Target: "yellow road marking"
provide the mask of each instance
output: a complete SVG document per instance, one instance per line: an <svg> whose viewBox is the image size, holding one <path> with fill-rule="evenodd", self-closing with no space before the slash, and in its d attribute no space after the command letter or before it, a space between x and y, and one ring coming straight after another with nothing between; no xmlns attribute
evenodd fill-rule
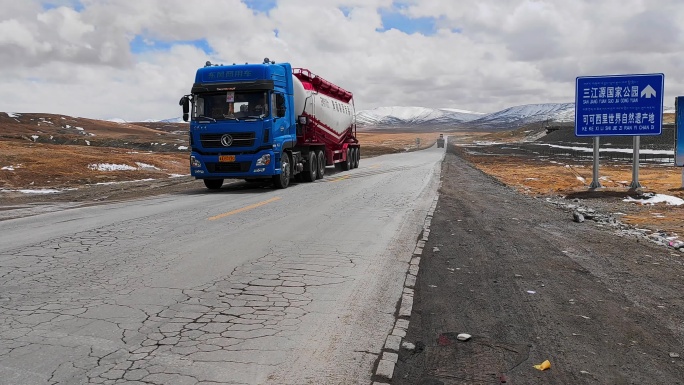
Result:
<svg viewBox="0 0 684 385"><path fill-rule="evenodd" d="M338 182L349 178L350 176L351 175L346 175L344 176L343 176L339 178L333 180L330 182Z"/></svg>
<svg viewBox="0 0 684 385"><path fill-rule="evenodd" d="M282 198L280 197L276 197L251 205L238 209L225 213L221 214L208 218L208 220L215 220L223 218L232 215L246 211L280 200Z"/></svg>

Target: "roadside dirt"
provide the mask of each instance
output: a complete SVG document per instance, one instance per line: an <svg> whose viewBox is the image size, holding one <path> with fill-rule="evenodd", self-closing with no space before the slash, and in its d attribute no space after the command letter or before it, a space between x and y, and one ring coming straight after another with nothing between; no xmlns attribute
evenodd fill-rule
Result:
<svg viewBox="0 0 684 385"><path fill-rule="evenodd" d="M443 167L439 201L432 221L430 237L422 253L409 329L405 340L416 347L401 349L392 384L421 385L488 384L684 384L684 361L680 358L684 344L683 301L681 297L681 283L684 278L684 259L680 253L637 237L621 234L613 227L590 221L575 224L571 213L547 202L541 193L520 194L518 185L512 188L493 177L483 173L459 155L463 151L450 143ZM541 168L536 172L530 164L530 169L517 169L525 178L569 172L561 168ZM532 366L550 360L551 368L541 372ZM460 342L456 337L460 332L472 335L470 341ZM555 187L550 192L565 191L572 184ZM541 183L536 189L549 188Z"/></svg>

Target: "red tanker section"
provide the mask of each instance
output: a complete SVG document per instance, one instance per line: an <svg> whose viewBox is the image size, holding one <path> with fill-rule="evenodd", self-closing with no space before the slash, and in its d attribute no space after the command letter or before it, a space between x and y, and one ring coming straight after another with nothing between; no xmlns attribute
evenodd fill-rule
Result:
<svg viewBox="0 0 684 385"><path fill-rule="evenodd" d="M293 75L299 79L307 90L312 90L339 100L345 103L350 103L353 97L352 93L312 73L308 69L300 68L293 68Z"/></svg>

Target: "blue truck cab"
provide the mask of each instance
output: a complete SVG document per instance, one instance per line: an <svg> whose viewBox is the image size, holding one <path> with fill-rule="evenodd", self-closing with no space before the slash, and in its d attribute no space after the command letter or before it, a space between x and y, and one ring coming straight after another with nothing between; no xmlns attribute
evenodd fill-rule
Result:
<svg viewBox="0 0 684 385"><path fill-rule="evenodd" d="M294 108L292 70L290 63L276 63L265 59L262 64L226 65L214 65L209 62L197 71L191 93L182 97L179 104L183 107L183 119L190 122L189 138L191 175L203 181L208 189L219 189L225 179L244 179L249 181L271 179L277 188L286 188L293 173L292 158L284 151L295 146L297 139L296 132L297 116Z"/></svg>

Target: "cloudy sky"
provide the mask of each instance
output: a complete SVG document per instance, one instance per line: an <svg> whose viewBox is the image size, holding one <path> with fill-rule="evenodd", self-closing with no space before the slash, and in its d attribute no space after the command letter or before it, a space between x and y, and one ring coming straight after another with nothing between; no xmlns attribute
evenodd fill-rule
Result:
<svg viewBox="0 0 684 385"><path fill-rule="evenodd" d="M674 97L684 93L684 8L679 0L215 0L0 0L0 112L47 112L100 119L121 118L128 120L162 119L180 116L179 98L190 91L196 69L209 60L215 63L261 63L264 57L306 68L354 93L357 111L383 106L410 106L463 109L480 112L493 112L515 105L574 101L576 76L647 73L665 73L665 106L674 106Z"/></svg>

